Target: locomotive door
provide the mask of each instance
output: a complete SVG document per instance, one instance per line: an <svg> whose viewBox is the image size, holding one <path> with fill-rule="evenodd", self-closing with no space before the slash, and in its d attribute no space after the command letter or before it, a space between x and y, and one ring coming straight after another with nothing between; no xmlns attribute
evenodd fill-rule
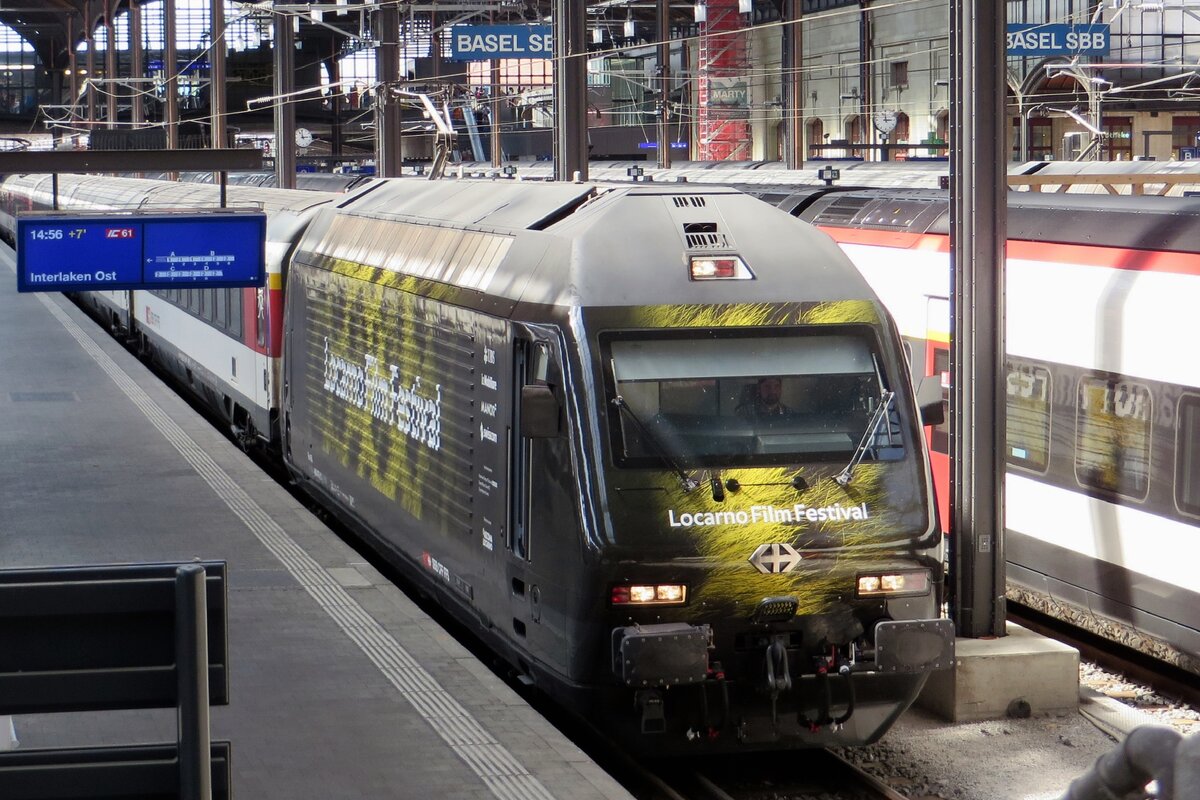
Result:
<svg viewBox="0 0 1200 800"><path fill-rule="evenodd" d="M561 643L564 587L560 566L568 561L574 526L561 517L561 477L571 470L563 458L569 450L566 438L530 433L522 414L529 414L530 406L523 403L522 394L527 387L550 395L554 386L561 386L561 373L555 364L553 343L532 336L515 340L513 367L514 375L513 430L511 435L509 520L506 552L512 628L516 641L541 662L565 666L566 653ZM560 390L557 395L559 403L563 397Z"/></svg>
<svg viewBox="0 0 1200 800"><path fill-rule="evenodd" d="M943 402L950 402L949 299L939 297L927 297L926 352L925 375L938 377L942 392ZM939 513L944 531L950 529L950 493L949 476L950 468L949 439L950 421L948 413L941 425L927 427L931 467Z"/></svg>

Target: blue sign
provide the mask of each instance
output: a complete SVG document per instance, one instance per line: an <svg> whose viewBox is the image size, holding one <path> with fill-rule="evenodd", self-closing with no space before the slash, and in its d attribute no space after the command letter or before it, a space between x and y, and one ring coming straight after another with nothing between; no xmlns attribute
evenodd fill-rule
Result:
<svg viewBox="0 0 1200 800"><path fill-rule="evenodd" d="M57 212L17 216L17 250L18 292L111 290L116 289L254 287L265 285L265 214L258 212L207 210L193 214L121 214L116 212L64 215Z"/></svg>
<svg viewBox="0 0 1200 800"><path fill-rule="evenodd" d="M1006 28L1006 48L1008 56L1036 56L1107 55L1110 47L1109 26L1104 24L1033 24L1008 24Z"/></svg>
<svg viewBox="0 0 1200 800"><path fill-rule="evenodd" d="M640 142L636 145L640 149L658 149L658 141L654 142ZM688 143L680 141L669 142L669 149L688 149Z"/></svg>
<svg viewBox="0 0 1200 800"><path fill-rule="evenodd" d="M547 25L496 25L480 26L460 25L451 27L451 59L459 61L514 58L552 58L552 27Z"/></svg>

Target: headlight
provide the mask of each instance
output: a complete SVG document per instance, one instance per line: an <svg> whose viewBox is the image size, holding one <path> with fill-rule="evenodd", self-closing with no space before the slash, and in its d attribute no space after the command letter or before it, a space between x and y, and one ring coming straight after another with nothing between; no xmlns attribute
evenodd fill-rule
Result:
<svg viewBox="0 0 1200 800"><path fill-rule="evenodd" d="M611 601L613 605L653 605L682 604L686 601L687 589L686 585L678 584L650 584L613 586L611 593Z"/></svg>
<svg viewBox="0 0 1200 800"><path fill-rule="evenodd" d="M858 575L856 593L858 597L891 597L924 595L928 593L930 588L930 574L928 570L893 572Z"/></svg>

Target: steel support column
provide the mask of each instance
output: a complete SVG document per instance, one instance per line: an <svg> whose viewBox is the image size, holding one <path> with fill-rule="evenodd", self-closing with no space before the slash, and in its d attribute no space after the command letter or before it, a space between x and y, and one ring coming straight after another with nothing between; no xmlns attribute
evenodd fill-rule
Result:
<svg viewBox="0 0 1200 800"><path fill-rule="evenodd" d="M78 68L74 36L74 15L69 15L67 20L68 63L69 73L69 89L70 96L66 103L74 107L78 101L79 83Z"/></svg>
<svg viewBox="0 0 1200 800"><path fill-rule="evenodd" d="M106 119L106 129L117 129L118 100L119 86L116 82L117 76L117 61L116 30L114 22L115 8L118 0L105 0L105 27L107 43L105 53Z"/></svg>
<svg viewBox="0 0 1200 800"><path fill-rule="evenodd" d="M391 94L391 89L399 86L400 77L399 62L400 19L398 5L383 5L375 12L374 31L379 44L376 50L376 72L378 83L374 96L374 113L376 125L376 142L377 174L381 177L395 177L400 175L402 163L401 117L402 107Z"/></svg>
<svg viewBox="0 0 1200 800"><path fill-rule="evenodd" d="M325 61L329 71L331 89L330 98L332 119L330 137L331 154L335 156L343 155L343 128L341 112L345 88L341 86L341 76L338 58L337 44L333 42L331 55Z"/></svg>
<svg viewBox="0 0 1200 800"><path fill-rule="evenodd" d="M142 7L140 3L131 3L128 10L128 17L130 48L130 78L141 78L146 77L142 41ZM132 126L136 127L145 121L143 89L139 88L140 84L136 84L132 94L131 119Z"/></svg>
<svg viewBox="0 0 1200 800"><path fill-rule="evenodd" d="M670 60L671 45L670 38L670 0L656 0L656 30L658 67L659 97L657 136L658 168L669 169L672 161L670 123L671 114L670 103L671 79Z"/></svg>
<svg viewBox="0 0 1200 800"><path fill-rule="evenodd" d="M224 0L210 0L210 36L211 48L209 53L210 69L209 101L210 105L210 148L219 149L233 146L232 142L226 142L226 60L227 44L224 34L225 23Z"/></svg>
<svg viewBox="0 0 1200 800"><path fill-rule="evenodd" d="M91 0L85 4L84 32L87 42L86 58L85 62L87 89L87 118L89 134L93 128L96 118L96 99L94 79L96 74L95 55L95 45L94 26L95 20Z"/></svg>
<svg viewBox="0 0 1200 800"><path fill-rule="evenodd" d="M164 0L164 34L165 43L163 61L163 68L166 79L164 88L166 93L164 115L164 121L166 128L168 149L177 149L179 145L179 89L176 38L177 33L176 22L176 0Z"/></svg>
<svg viewBox="0 0 1200 800"><path fill-rule="evenodd" d="M1003 541L1003 502L1006 430L1005 426L1004 295L1006 221L1005 116L1004 40L1006 4L984 0L965 0L952 4L951 47L952 140L951 183L952 330L951 335L951 476L954 596L951 610L959 636L976 637L1005 634L1005 565Z"/></svg>
<svg viewBox="0 0 1200 800"><path fill-rule="evenodd" d="M278 186L282 188L296 188L296 148L295 143L296 121L294 99L289 96L295 91L294 73L295 63L294 34L292 16L276 10L273 16L274 48L274 93L276 97L274 108L275 150L275 169Z"/></svg>
<svg viewBox="0 0 1200 800"><path fill-rule="evenodd" d="M803 95L803 83L801 72L803 61L802 0L784 0L783 58L784 86L784 129L783 158L786 169L801 169L804 159L803 126L803 111L805 99Z"/></svg>
<svg viewBox="0 0 1200 800"><path fill-rule="evenodd" d="M587 113L586 98L586 10L583 0L555 0L553 16L554 86L554 143L555 179L565 181L573 180L577 173L582 181L588 179Z"/></svg>
<svg viewBox="0 0 1200 800"><path fill-rule="evenodd" d="M500 61L492 58L489 63L490 97L489 115L490 119L490 151L491 167L501 167L503 160L503 152L501 136L501 122L502 102L500 76Z"/></svg>

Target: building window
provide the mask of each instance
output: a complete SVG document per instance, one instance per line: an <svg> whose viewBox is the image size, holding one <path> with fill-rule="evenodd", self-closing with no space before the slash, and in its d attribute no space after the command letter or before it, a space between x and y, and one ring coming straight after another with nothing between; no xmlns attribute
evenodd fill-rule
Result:
<svg viewBox="0 0 1200 800"><path fill-rule="evenodd" d="M1030 160L1052 160L1054 147L1053 138L1053 120L1047 117L1030 117L1028 121L1028 129L1029 139L1028 156Z"/></svg>
<svg viewBox="0 0 1200 800"><path fill-rule="evenodd" d="M1150 465L1151 398L1149 389L1143 385L1118 379L1098 377L1083 377L1079 383L1077 411L1078 415L1075 458L1076 478L1082 486L1139 500L1147 497Z"/></svg>
<svg viewBox="0 0 1200 800"><path fill-rule="evenodd" d="M40 68L41 62L30 44L16 31L4 25L0 25L0 116L31 114L39 104L39 74L44 74Z"/></svg>
<svg viewBox="0 0 1200 800"><path fill-rule="evenodd" d="M1048 465L1051 436L1051 376L1047 369L1011 359L1007 363L1006 392L1006 453L1009 463L1043 472Z"/></svg>
<svg viewBox="0 0 1200 800"><path fill-rule="evenodd" d="M824 150L821 146L825 144L823 122L821 118L813 118L807 124L807 135L810 158L819 158L824 154Z"/></svg>
<svg viewBox="0 0 1200 800"><path fill-rule="evenodd" d="M845 128L847 141L851 144L860 144L865 143L864 136L865 126L863 123L863 117L855 115L847 120ZM857 158L862 158L864 154L863 149L851 149L850 156Z"/></svg>
<svg viewBox="0 0 1200 800"><path fill-rule="evenodd" d="M891 63L891 87L908 87L908 61L896 61Z"/></svg>
<svg viewBox="0 0 1200 800"><path fill-rule="evenodd" d="M1200 516L1200 395L1186 394L1181 397L1179 404L1175 482L1176 501L1181 511Z"/></svg>
<svg viewBox="0 0 1200 800"><path fill-rule="evenodd" d="M900 144L909 142L910 128L910 122L907 114L901 112L896 115L896 124L892 131L888 137L888 144ZM892 151L889 157L893 160L906 160L909 154L908 149L897 149Z"/></svg>
<svg viewBox="0 0 1200 800"><path fill-rule="evenodd" d="M1195 148L1200 147L1200 116L1175 116L1172 121L1172 146L1175 158L1182 158L1181 149L1186 148Z"/></svg>
<svg viewBox="0 0 1200 800"><path fill-rule="evenodd" d="M1105 159L1111 161L1132 160L1132 140L1133 122L1131 118L1117 117L1104 119L1102 128L1106 136L1103 143L1103 150Z"/></svg>

